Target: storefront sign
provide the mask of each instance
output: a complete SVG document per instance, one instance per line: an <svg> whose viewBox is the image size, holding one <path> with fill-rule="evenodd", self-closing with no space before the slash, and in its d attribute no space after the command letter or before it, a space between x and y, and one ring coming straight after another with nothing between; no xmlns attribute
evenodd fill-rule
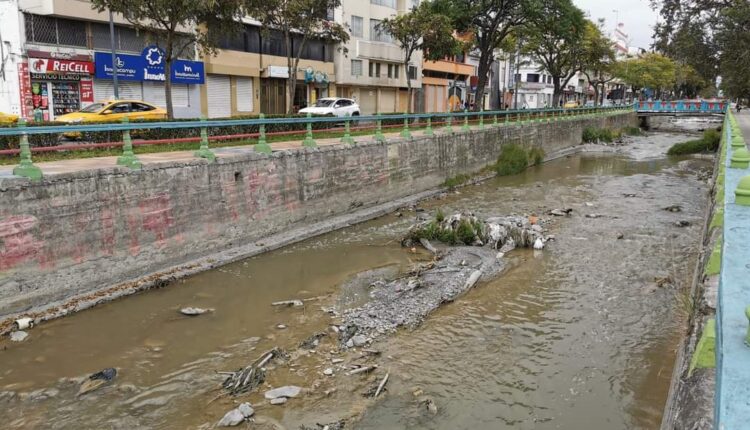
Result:
<svg viewBox="0 0 750 430"><path fill-rule="evenodd" d="M141 55L119 54L116 57L118 80L129 81L165 81L165 57L163 52L159 47L151 46L144 49ZM203 84L205 80L204 64L202 62L182 60L174 60L171 65L171 82L186 84ZM113 79L113 70L111 58L111 53L95 52L95 77L101 79Z"/></svg>
<svg viewBox="0 0 750 430"><path fill-rule="evenodd" d="M94 101L93 83L92 80L81 80L80 85L80 103L93 103Z"/></svg>
<svg viewBox="0 0 750 430"><path fill-rule="evenodd" d="M62 74L52 73L48 74L38 73L30 73L31 79L34 80L57 81L77 81L81 80L82 75L74 74Z"/></svg>
<svg viewBox="0 0 750 430"><path fill-rule="evenodd" d="M21 110L21 118L29 118L33 107L33 102L31 88L31 83L29 73L28 63L22 62L18 64Z"/></svg>
<svg viewBox="0 0 750 430"><path fill-rule="evenodd" d="M45 74L48 73L61 73L92 74L94 71L94 64L87 61L82 61L62 59L38 58L29 58L29 69L31 73Z"/></svg>
<svg viewBox="0 0 750 430"><path fill-rule="evenodd" d="M289 78L289 68L280 66L267 66L267 73L268 77L275 78Z"/></svg>

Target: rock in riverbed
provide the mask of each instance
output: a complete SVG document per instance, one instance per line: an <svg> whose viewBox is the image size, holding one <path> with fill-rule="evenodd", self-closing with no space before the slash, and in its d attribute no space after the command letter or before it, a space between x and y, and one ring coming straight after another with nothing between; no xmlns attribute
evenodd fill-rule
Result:
<svg viewBox="0 0 750 430"><path fill-rule="evenodd" d="M232 409L224 415L224 417L219 421L218 426L221 427L231 427L236 426L243 422L247 418L237 409Z"/></svg>
<svg viewBox="0 0 750 430"><path fill-rule="evenodd" d="M24 331L15 331L11 333L10 338L11 341L17 342L21 342L25 340L28 336L28 333Z"/></svg>
<svg viewBox="0 0 750 430"><path fill-rule="evenodd" d="M266 391L264 395L266 399L271 400L282 397L287 398L291 398L295 397L300 394L301 388L297 386L286 386L282 387Z"/></svg>

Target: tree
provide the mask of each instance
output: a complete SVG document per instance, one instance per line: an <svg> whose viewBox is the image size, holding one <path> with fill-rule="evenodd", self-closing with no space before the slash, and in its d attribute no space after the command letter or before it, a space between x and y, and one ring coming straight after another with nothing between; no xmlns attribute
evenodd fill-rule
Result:
<svg viewBox="0 0 750 430"><path fill-rule="evenodd" d="M600 86L602 94L606 84L616 78L612 72L615 61L615 54L612 41L604 35L602 29L605 21L601 20L596 24L587 20L583 39L580 57L581 65L581 69L594 89L595 95L595 106L600 105Z"/></svg>
<svg viewBox="0 0 750 430"><path fill-rule="evenodd" d="M221 37L238 30L240 25L241 0L92 0L92 7L99 12L110 11L120 14L138 30L143 32L153 39L156 44L164 50L165 76L165 95L168 118L173 118L174 111L172 99L171 68L173 61L195 47L205 55L214 55Z"/></svg>
<svg viewBox="0 0 750 430"><path fill-rule="evenodd" d="M404 54L404 59L403 63L406 74L408 93L408 111L411 112L412 104L412 94L411 77L409 73L409 66L413 54L417 51L422 51L426 59L436 60L455 53L459 44L453 36L453 29L450 19L444 15L434 13L427 2L423 2L417 7L406 13L382 20L375 29L389 33L400 45Z"/></svg>
<svg viewBox="0 0 750 430"><path fill-rule="evenodd" d="M308 41L315 39L331 44L346 43L349 39L349 35L342 25L328 20L328 12L341 5L341 0L267 0L263 1L253 0L247 2L247 10L249 15L257 19L262 23L265 32L272 30L278 30L283 34L286 51L287 65L289 71L288 88L288 99L293 100L296 91L299 61ZM288 113L293 113L293 105L289 102Z"/></svg>
<svg viewBox="0 0 750 430"><path fill-rule="evenodd" d="M663 90L667 88L672 88L675 83L675 77L676 65L672 60L658 53L646 53L639 57L618 62L614 70L614 74L632 87L634 93L638 90L646 88L652 89L660 95Z"/></svg>
<svg viewBox="0 0 750 430"><path fill-rule="evenodd" d="M721 87L726 94L733 98L750 98L750 52L748 48L750 44L750 4L746 1L736 1L732 7L723 9L720 13L717 35L717 43L721 48L720 63L720 70L722 78Z"/></svg>
<svg viewBox="0 0 750 430"><path fill-rule="evenodd" d="M542 0L540 6L531 17L523 32L523 36L526 42L522 50L533 58L552 77L554 89L553 106L558 106L564 88L580 69L580 63L584 37L587 27L587 22L582 11L574 5L571 0Z"/></svg>
<svg viewBox="0 0 750 430"><path fill-rule="evenodd" d="M477 69L478 80L475 95L475 109L481 109L486 84L489 78L489 73L495 58L495 50L500 48L508 36L516 29L527 21L530 11L534 9L538 0L434 0L430 3L434 12L450 17L454 27L458 32L469 35L471 39L471 44L479 53L479 63Z"/></svg>

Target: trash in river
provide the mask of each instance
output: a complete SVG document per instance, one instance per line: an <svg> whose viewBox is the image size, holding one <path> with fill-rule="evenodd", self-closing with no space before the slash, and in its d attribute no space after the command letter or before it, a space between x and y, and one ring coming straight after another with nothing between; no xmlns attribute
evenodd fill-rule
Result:
<svg viewBox="0 0 750 430"><path fill-rule="evenodd" d="M16 320L13 324L15 330L23 330L31 328L33 328L35 322L31 319L33 318L26 317L25 318L21 318Z"/></svg>
<svg viewBox="0 0 750 430"><path fill-rule="evenodd" d="M626 198L632 198L636 197L636 194L634 193L625 193L622 195Z"/></svg>
<svg viewBox="0 0 750 430"><path fill-rule="evenodd" d="M300 307L304 305L303 301L301 300L296 299L294 300L289 300L274 302L273 301L272 306L287 306Z"/></svg>
<svg viewBox="0 0 750 430"><path fill-rule="evenodd" d="M544 248L545 244L542 238L537 238L535 242L534 243L533 248L536 250L541 250Z"/></svg>
<svg viewBox="0 0 750 430"><path fill-rule="evenodd" d="M179 311L184 315L189 316L196 316L204 314L213 311L213 309L206 309L194 307L185 307L187 308L183 308Z"/></svg>
<svg viewBox="0 0 750 430"><path fill-rule="evenodd" d="M590 213L592 214L586 214L585 217L588 218L594 219L599 218L601 218L603 215L595 213Z"/></svg>
<svg viewBox="0 0 750 430"><path fill-rule="evenodd" d="M276 388L265 392L264 397L269 400L280 398L293 398L297 396L301 393L301 388L297 386L284 386L282 387Z"/></svg>
<svg viewBox="0 0 750 430"><path fill-rule="evenodd" d="M17 342L21 342L25 340L28 336L28 335L29 334L24 331L19 330L11 333L10 338L11 341Z"/></svg>
<svg viewBox="0 0 750 430"><path fill-rule="evenodd" d="M432 398L428 397L423 399L420 403L425 405L427 409L432 415L436 415L438 413L438 409Z"/></svg>
<svg viewBox="0 0 750 430"><path fill-rule="evenodd" d="M678 205L672 205L664 208L665 211L674 212L681 212L682 210L682 206Z"/></svg>
<svg viewBox="0 0 750 430"><path fill-rule="evenodd" d="M117 370L114 368L106 368L99 372L93 374L88 377L88 379L83 382L80 387L77 395L83 395L95 390L103 386L108 384L114 380L117 374Z"/></svg>
<svg viewBox="0 0 750 430"><path fill-rule="evenodd" d="M220 372L223 374L230 374L221 385L231 394L235 395L250 391L254 389L265 381L265 366L271 359L283 356L282 351L278 348L274 348L260 356L253 364L234 372Z"/></svg>
<svg viewBox="0 0 750 430"><path fill-rule="evenodd" d="M314 334L302 342L300 343L299 347L305 349L314 349L320 344L320 339L327 336L327 333L323 332L319 332Z"/></svg>
<svg viewBox="0 0 750 430"><path fill-rule="evenodd" d="M565 209L554 209L548 212L548 214L555 216L568 216L572 213L573 209L571 208L567 208Z"/></svg>

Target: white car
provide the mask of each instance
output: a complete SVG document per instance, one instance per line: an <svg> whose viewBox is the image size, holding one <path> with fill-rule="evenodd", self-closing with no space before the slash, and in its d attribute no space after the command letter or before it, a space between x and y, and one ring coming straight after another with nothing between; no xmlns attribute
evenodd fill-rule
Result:
<svg viewBox="0 0 750 430"><path fill-rule="evenodd" d="M343 98L319 98L314 106L304 108L299 111L300 114L325 115L338 117L355 116L360 116L360 107L354 100Z"/></svg>

